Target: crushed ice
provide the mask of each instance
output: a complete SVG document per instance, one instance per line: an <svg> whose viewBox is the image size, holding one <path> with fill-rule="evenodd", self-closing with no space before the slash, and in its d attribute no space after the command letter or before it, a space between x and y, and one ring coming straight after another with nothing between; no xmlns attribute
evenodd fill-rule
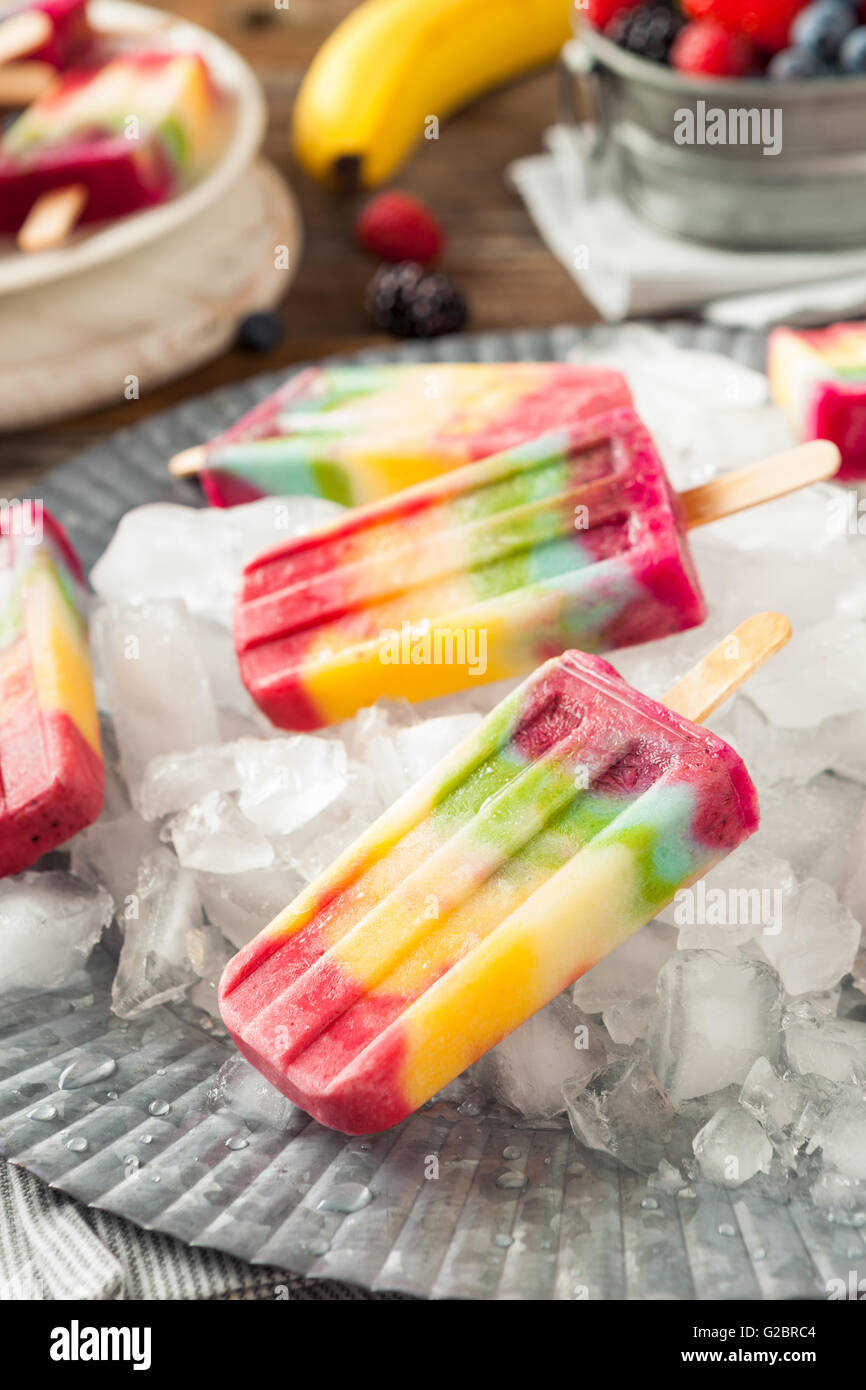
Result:
<svg viewBox="0 0 866 1390"><path fill-rule="evenodd" d="M755 1183L783 1198L796 1183L810 1187L816 1206L839 1223L866 1224L866 953L860 943L866 908L866 522L851 491L822 485L692 534L692 548L711 611L704 628L612 656L623 676L656 697L746 616L765 607L785 612L794 624L793 642L710 722L743 755L759 787L761 831L648 926L494 1050L447 1092L465 1114L479 1113L478 1095L545 1122L566 1110L580 1141L647 1177L650 1191L687 1194L697 1178L732 1187ZM250 557L339 513L316 499L290 497L222 512L159 504L130 512L95 569L94 651L110 787L103 818L70 843L72 875L52 868L0 882L0 987L60 988L79 970L113 912L124 936L112 1003L127 1018L187 995L215 1011L215 984L230 952L246 943L383 810L467 733L513 684L484 687L423 706L381 705L318 735L277 734L257 711L239 681L228 624L239 569ZM628 372L640 408L682 488L790 443L760 376L721 358L677 350L645 330L629 330L600 358ZM290 1105L237 1058L224 1068L213 1103L248 1125L291 1122Z"/></svg>

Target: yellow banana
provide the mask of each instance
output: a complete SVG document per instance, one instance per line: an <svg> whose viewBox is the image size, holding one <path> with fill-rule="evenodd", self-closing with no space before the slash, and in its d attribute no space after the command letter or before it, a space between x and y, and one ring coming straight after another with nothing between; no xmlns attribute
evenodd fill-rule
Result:
<svg viewBox="0 0 866 1390"><path fill-rule="evenodd" d="M365 0L333 32L314 59L298 93L293 119L293 144L298 159L310 173L326 182L349 187L373 187L390 178L417 144L434 129L433 118L440 121L485 90L554 58L569 35L570 0Z"/></svg>

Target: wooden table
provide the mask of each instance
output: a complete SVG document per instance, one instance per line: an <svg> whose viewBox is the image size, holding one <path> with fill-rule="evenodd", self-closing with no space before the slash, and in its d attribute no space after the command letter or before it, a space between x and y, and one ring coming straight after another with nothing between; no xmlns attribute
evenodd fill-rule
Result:
<svg viewBox="0 0 866 1390"><path fill-rule="evenodd" d="M290 0L289 10L278 10L267 0L174 0L163 7L216 31L246 55L264 84L271 112L266 152L293 184L302 205L307 243L302 268L282 308L287 334L278 349L266 354L232 352L184 379L148 396L40 430L0 437L0 491L5 497L28 492L41 474L78 449L175 402L251 374L327 354L348 351L374 341L363 308L363 292L374 266L355 246L352 223L362 198L340 198L320 188L296 167L289 151L289 126L293 99L306 67L326 35L353 6L354 0ZM396 181L399 187L427 199L447 225L450 243L444 268L467 294L472 309L472 327L479 330L555 324L564 320L589 321L595 317L566 273L540 241L520 200L505 184L502 171L511 159L540 150L542 132L556 117L557 92L555 72L547 69L483 98L444 127L438 142L426 142Z"/></svg>

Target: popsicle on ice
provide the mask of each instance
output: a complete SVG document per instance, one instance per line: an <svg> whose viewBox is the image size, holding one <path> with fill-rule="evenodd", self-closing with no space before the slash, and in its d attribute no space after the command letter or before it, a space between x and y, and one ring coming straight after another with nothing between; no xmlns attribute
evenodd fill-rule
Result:
<svg viewBox="0 0 866 1390"><path fill-rule="evenodd" d="M214 136L214 123L219 97L203 59L192 51L136 51L117 56L99 68L70 70L15 121L0 138L0 232L23 236L46 202L75 189L80 193L78 221L86 222L115 218L164 202L178 191L186 177L202 160Z"/></svg>
<svg viewBox="0 0 866 1390"><path fill-rule="evenodd" d="M87 0L11 0L11 3L0 3L0 65L24 59L44 63L55 69L63 69L83 59L93 39L93 33L87 19Z"/></svg>
<svg viewBox="0 0 866 1390"><path fill-rule="evenodd" d="M756 791L739 756L719 738L629 686L604 659L569 651L536 672L442 763L403 797L226 967L220 987L221 1014L241 1052L273 1084L320 1122L350 1134L374 1131L396 1125L660 911L671 899L755 831L759 821ZM763 660L787 641L791 628L778 614L752 619L671 695L682 711L704 717Z"/></svg>
<svg viewBox="0 0 866 1390"><path fill-rule="evenodd" d="M404 366L331 366L310 368L292 378L221 436L175 457L171 466L176 475L197 474L213 505L236 505L266 495L316 494L349 505L365 504L450 469L520 445L552 429L566 429L599 414L632 404L629 388L621 374L604 368L556 363L432 364Z"/></svg>
<svg viewBox="0 0 866 1390"><path fill-rule="evenodd" d="M235 612L235 642L243 681L262 710L278 726L305 731L338 722L380 698L428 699L488 681L521 675L571 646L598 653L654 639L701 624L707 614L685 529L826 476L839 465L834 446L817 444L749 470L724 476L681 497L673 493L651 439L633 410L621 410L452 472L362 509L252 561L244 573Z"/></svg>
<svg viewBox="0 0 866 1390"><path fill-rule="evenodd" d="M839 480L866 478L866 323L840 323L824 329L804 330L778 328L769 336L768 371L774 400L787 415L798 437L805 439L826 439L835 443L841 451L842 463L838 475Z"/></svg>
<svg viewBox="0 0 866 1390"><path fill-rule="evenodd" d="M35 504L6 504L0 519L0 877L19 872L98 818L103 805L104 773L88 646L84 583L78 561L59 526Z"/></svg>

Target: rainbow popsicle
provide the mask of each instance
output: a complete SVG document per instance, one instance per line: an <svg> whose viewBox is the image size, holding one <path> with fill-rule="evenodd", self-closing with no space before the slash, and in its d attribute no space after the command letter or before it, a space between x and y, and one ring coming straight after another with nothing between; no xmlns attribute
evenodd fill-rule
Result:
<svg viewBox="0 0 866 1390"><path fill-rule="evenodd" d="M757 794L738 755L717 737L630 687L605 660L569 651L536 672L445 760L396 804L226 967L220 989L222 1016L242 1053L277 1087L320 1122L347 1133L373 1132L398 1123L619 944L758 828Z"/></svg>
<svg viewBox="0 0 866 1390"><path fill-rule="evenodd" d="M0 138L0 233L18 232L41 197L55 190L81 186L87 195L79 221L88 222L120 217L160 203L174 195L202 159L213 137L218 96L205 63L197 53L176 51L142 51L117 56L99 68L70 70L14 122Z"/></svg>
<svg viewBox="0 0 866 1390"><path fill-rule="evenodd" d="M37 0L26 3L21 0L12 0L12 3L0 3L0 63L21 59L48 64L52 68L61 70L83 59L94 37L87 19L87 0Z"/></svg>
<svg viewBox="0 0 866 1390"><path fill-rule="evenodd" d="M314 494L352 506L367 503L451 469L517 446L553 429L565 430L599 414L633 403L624 377L608 369L554 363L432 364L407 366L331 366L311 368L295 376L222 435L173 459L172 470L180 475L197 472L212 504L227 507L267 495Z"/></svg>
<svg viewBox="0 0 866 1390"><path fill-rule="evenodd" d="M338 722L382 697L422 700L492 680L521 675L573 645L600 652L665 636L702 623L707 613L686 540L684 515L648 434L633 410L622 410L451 472L361 510L252 562L245 571L236 609L235 638L243 680L256 702L277 726L307 730Z"/></svg>
<svg viewBox="0 0 866 1390"><path fill-rule="evenodd" d="M0 520L0 877L19 872L95 820L102 811L104 773L88 647L83 574L64 534L49 515L31 504L6 505Z"/></svg>
<svg viewBox="0 0 866 1390"><path fill-rule="evenodd" d="M839 480L866 478L866 323L840 323L824 329L812 330L777 329L769 336L768 371L774 400L786 414L798 436L804 440L823 439L835 443L842 453L842 465L838 473Z"/></svg>

